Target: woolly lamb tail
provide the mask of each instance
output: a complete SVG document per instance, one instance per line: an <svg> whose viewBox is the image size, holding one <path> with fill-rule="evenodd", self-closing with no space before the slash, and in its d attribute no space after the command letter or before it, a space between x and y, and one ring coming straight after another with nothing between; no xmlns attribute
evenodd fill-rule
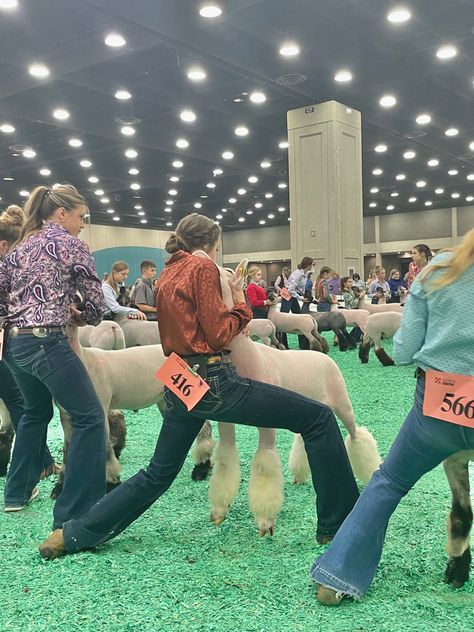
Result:
<svg viewBox="0 0 474 632"><path fill-rule="evenodd" d="M380 466L381 460L378 450L377 444L372 434L364 427L357 426L354 439L349 434L346 438L345 443L351 465L355 476L366 485L368 483L372 475Z"/></svg>
<svg viewBox="0 0 474 632"><path fill-rule="evenodd" d="M214 452L213 467L213 472L210 480L209 489L209 498L211 505L211 519L215 525L219 525L225 520L230 506L238 493L241 478L239 456L237 448L234 444L230 445L219 442Z"/></svg>
<svg viewBox="0 0 474 632"><path fill-rule="evenodd" d="M253 514L258 527L260 536L267 534L273 535L277 517L283 503L283 487L284 483L282 474L280 457L274 449L258 449L252 462L248 494L250 510Z"/></svg>
<svg viewBox="0 0 474 632"><path fill-rule="evenodd" d="M301 434L296 434L294 438L288 461L288 467L293 476L293 480L295 484L304 483L308 481L311 475L308 459L303 440Z"/></svg>

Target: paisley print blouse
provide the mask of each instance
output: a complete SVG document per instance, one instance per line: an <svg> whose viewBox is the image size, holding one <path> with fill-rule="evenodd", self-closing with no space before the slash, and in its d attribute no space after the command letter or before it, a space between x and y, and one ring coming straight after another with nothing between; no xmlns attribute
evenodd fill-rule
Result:
<svg viewBox="0 0 474 632"><path fill-rule="evenodd" d="M63 326L71 321L70 305L74 302L75 292L79 291L84 300L85 309L83 315L84 321L95 326L100 322L106 307L101 287L101 282L97 276L94 260L87 245L55 222L47 221L40 232L31 236L8 254L0 268L0 317L7 317L9 321L20 327L49 326Z"/></svg>

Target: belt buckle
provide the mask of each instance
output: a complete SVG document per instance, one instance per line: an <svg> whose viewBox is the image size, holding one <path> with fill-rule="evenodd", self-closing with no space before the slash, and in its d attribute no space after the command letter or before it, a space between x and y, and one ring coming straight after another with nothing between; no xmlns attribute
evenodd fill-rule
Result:
<svg viewBox="0 0 474 632"><path fill-rule="evenodd" d="M43 338L47 337L48 333L48 328L46 327L35 327L31 330L34 336L39 338Z"/></svg>
<svg viewBox="0 0 474 632"><path fill-rule="evenodd" d="M19 331L19 330L18 326L14 325L9 329L8 334L9 337L15 337L18 335Z"/></svg>
<svg viewBox="0 0 474 632"><path fill-rule="evenodd" d="M212 356L210 356L207 360L207 364L210 365L216 364L221 360L220 356L216 355Z"/></svg>

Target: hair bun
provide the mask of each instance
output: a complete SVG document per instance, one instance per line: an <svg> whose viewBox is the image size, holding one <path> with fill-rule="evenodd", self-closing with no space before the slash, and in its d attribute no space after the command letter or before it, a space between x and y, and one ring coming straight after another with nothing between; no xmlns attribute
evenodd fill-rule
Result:
<svg viewBox="0 0 474 632"><path fill-rule="evenodd" d="M3 221L11 225L16 226L22 226L25 220L25 216L22 208L16 205L10 205L5 211L2 215Z"/></svg>
<svg viewBox="0 0 474 632"><path fill-rule="evenodd" d="M165 245L165 249L169 254L173 254L177 252L177 251L181 249L181 247L179 244L178 239L176 233L172 233L168 239Z"/></svg>

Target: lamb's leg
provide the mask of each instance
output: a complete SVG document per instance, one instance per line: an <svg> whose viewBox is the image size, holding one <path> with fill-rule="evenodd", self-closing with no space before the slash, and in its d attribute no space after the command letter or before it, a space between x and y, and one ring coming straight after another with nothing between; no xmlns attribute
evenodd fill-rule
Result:
<svg viewBox="0 0 474 632"><path fill-rule="evenodd" d="M0 398L0 476L5 476L6 474L8 465L10 461L11 452L11 448L13 441L14 433L9 412L4 403Z"/></svg>
<svg viewBox="0 0 474 632"><path fill-rule="evenodd" d="M259 443L252 462L248 489L249 505L259 529L260 537L266 534L273 535L277 517L283 503L283 477L280 458L275 446L276 430L268 428L259 428Z"/></svg>
<svg viewBox="0 0 474 632"><path fill-rule="evenodd" d="M120 474L121 467L117 457L116 456L110 438L110 431L108 417L108 405L104 412L104 421L106 433L106 489L108 493L121 483Z"/></svg>
<svg viewBox="0 0 474 632"><path fill-rule="evenodd" d="M212 436L212 430L211 423L206 420L197 436L191 452L192 459L195 465L191 474L192 480L197 481L205 480L207 477L211 469L211 458L216 442Z"/></svg>
<svg viewBox="0 0 474 632"><path fill-rule="evenodd" d="M58 498L63 489L64 483L64 474L67 463L67 454L72 432L71 416L63 409L59 408L60 420L64 435L63 458L63 462L59 474L58 479L51 492L50 497L55 500Z"/></svg>
<svg viewBox="0 0 474 632"><path fill-rule="evenodd" d="M220 439L214 452L213 459L213 470L209 486L209 497L211 505L211 519L216 526L224 521L226 517L230 506L237 495L240 483L240 467L239 456L236 444L235 429L235 425L222 422L218 422L218 427Z"/></svg>
<svg viewBox="0 0 474 632"><path fill-rule="evenodd" d="M119 459L122 451L125 447L127 430L126 425L125 418L121 410L108 410L108 421L110 436L110 441L116 458Z"/></svg>
<svg viewBox="0 0 474 632"><path fill-rule="evenodd" d="M292 447L290 451L288 462L289 469L293 476L293 481L295 484L307 482L310 479L311 473L303 439L300 434L296 434L293 441Z"/></svg>
<svg viewBox="0 0 474 632"><path fill-rule="evenodd" d="M445 573L445 582L456 588L461 587L469 578L469 572L471 560L470 541L469 536L473 519L473 515L470 497L469 472L468 473L469 454L465 452L456 454L450 457L443 463L445 471L452 492L452 505L447 525L448 535L447 551L449 555L449 559Z"/></svg>
<svg viewBox="0 0 474 632"><path fill-rule="evenodd" d="M368 363L369 359L370 348L373 346L373 341L366 332L363 337L360 345L358 354L360 359L362 363Z"/></svg>

